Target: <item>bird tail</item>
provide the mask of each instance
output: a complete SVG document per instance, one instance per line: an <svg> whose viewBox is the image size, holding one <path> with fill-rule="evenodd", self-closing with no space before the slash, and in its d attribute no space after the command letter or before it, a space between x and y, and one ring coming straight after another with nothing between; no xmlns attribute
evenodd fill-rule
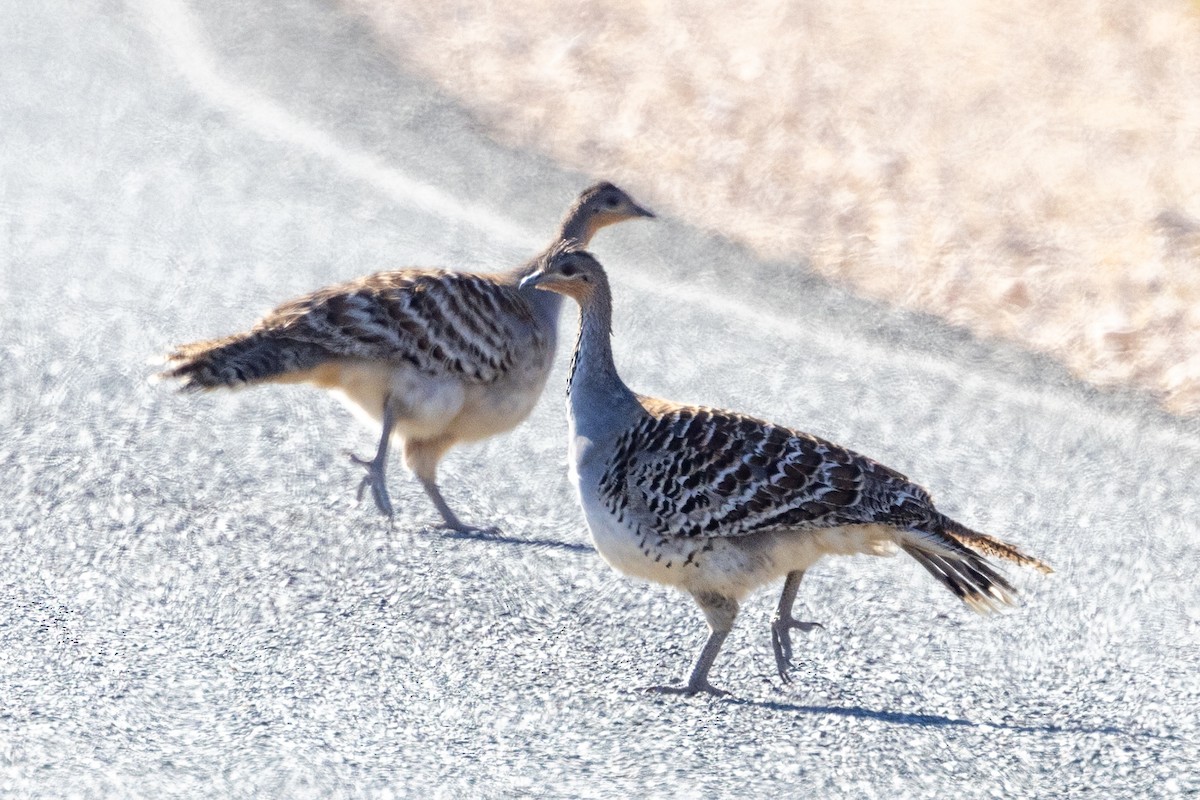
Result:
<svg viewBox="0 0 1200 800"><path fill-rule="evenodd" d="M167 358L167 367L158 377L179 379L184 382L180 390L190 392L218 388L236 388L273 379L288 373L311 368L323 361L322 355L316 347L300 342L280 339L264 332L250 332L213 340L201 341L178 346Z"/></svg>
<svg viewBox="0 0 1200 800"><path fill-rule="evenodd" d="M998 539L974 531L942 515L929 525L907 529L900 543L902 548L928 571L935 578L975 611L982 613L999 610L1003 606L1017 604L1017 590L988 560L986 556L998 557L1047 572L1053 571L1048 565L1023 553L1015 547Z"/></svg>
<svg viewBox="0 0 1200 800"><path fill-rule="evenodd" d="M1015 546L996 538L973 530L943 515L940 521L944 532L963 545L986 555L1010 561L1022 566L1031 567L1047 574L1053 573L1053 569L1043 561L1024 553Z"/></svg>

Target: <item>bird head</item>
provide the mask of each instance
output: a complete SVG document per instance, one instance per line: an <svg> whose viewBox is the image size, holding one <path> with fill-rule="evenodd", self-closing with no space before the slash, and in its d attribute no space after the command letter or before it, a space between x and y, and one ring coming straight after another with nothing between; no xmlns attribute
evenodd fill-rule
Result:
<svg viewBox="0 0 1200 800"><path fill-rule="evenodd" d="M634 202L623 190L608 182L600 182L583 191L564 219L562 227L562 238L566 241L571 241L586 247L593 236L600 228L630 219L655 217L654 213Z"/></svg>
<svg viewBox="0 0 1200 800"><path fill-rule="evenodd" d="M600 263L589 253L576 247L562 247L548 253L541 261L537 270L523 279L519 285L522 289L535 287L542 290L556 292L582 302L599 287L606 284L606 276Z"/></svg>

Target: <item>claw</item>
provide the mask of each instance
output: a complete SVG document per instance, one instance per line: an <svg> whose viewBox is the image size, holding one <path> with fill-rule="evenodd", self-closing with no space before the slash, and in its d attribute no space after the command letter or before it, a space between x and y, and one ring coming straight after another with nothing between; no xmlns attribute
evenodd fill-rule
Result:
<svg viewBox="0 0 1200 800"><path fill-rule="evenodd" d="M785 683L791 683L789 671L793 665L792 658L793 651L790 632L793 628L806 632L825 628L822 624L815 622L804 622L789 618L776 618L772 623L771 628L772 644L776 660L777 670L781 680Z"/></svg>
<svg viewBox="0 0 1200 800"><path fill-rule="evenodd" d="M496 526L474 526L466 524L456 520L457 524L452 524L448 521L444 521L434 527L440 529L444 529L461 534L486 537L495 537L501 534L500 528Z"/></svg>
<svg viewBox="0 0 1200 800"><path fill-rule="evenodd" d="M370 487L373 499L379 511L390 519L394 519L394 511L387 490L382 468L376 461L363 459L351 453L349 458L355 463L366 468L367 472L360 483L356 493L356 500L361 503L365 489Z"/></svg>
<svg viewBox="0 0 1200 800"><path fill-rule="evenodd" d="M705 680L697 685L673 686L654 686L646 688L645 691L655 693L687 696L690 697L702 692L716 697L731 696L731 693L713 686Z"/></svg>
<svg viewBox="0 0 1200 800"><path fill-rule="evenodd" d="M379 511L390 519L394 518L394 511L385 485L381 482L372 482L372 488L373 498Z"/></svg>

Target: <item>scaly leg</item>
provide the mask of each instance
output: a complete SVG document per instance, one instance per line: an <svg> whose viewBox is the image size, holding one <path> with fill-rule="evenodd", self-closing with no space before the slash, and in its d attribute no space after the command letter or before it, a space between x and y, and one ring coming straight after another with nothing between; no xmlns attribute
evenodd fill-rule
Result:
<svg viewBox="0 0 1200 800"><path fill-rule="evenodd" d="M366 468L367 473L362 480L357 491L357 499L361 502L364 491L369 486L371 490L373 498L380 512L390 519L394 516L393 509L388 494L385 477L388 446L395 418L390 398L385 400L382 423L382 430L377 451L373 459L367 460L352 454L350 456L352 461Z"/></svg>
<svg viewBox="0 0 1200 800"><path fill-rule="evenodd" d="M779 676L786 683L791 683L788 671L792 665L792 647L790 633L791 629L798 629L806 632L823 627L820 623L797 621L792 615L793 606L800 583L804 575L804 570L795 570L787 574L777 610L771 625L772 642Z"/></svg>
<svg viewBox="0 0 1200 800"><path fill-rule="evenodd" d="M692 595L705 614L710 631L708 638L697 658L686 686L681 687L669 686L652 687L650 691L671 694L695 695L701 691L717 696L729 695L729 692L713 687L708 680L708 674L724 642L732 628L740 606L736 600L721 595L708 593L699 593Z"/></svg>
<svg viewBox="0 0 1200 800"><path fill-rule="evenodd" d="M456 514L449 507L441 493L435 481L420 478L421 484L443 518L443 527L461 533L481 533L494 534L499 531L494 527L479 527L468 525L460 521Z"/></svg>
<svg viewBox="0 0 1200 800"><path fill-rule="evenodd" d="M498 529L476 527L463 523L447 504L436 482L437 465L444 454L455 442L448 437L430 440L418 441L411 440L405 443L405 459L410 468L417 477L425 491L443 519L443 527L461 533L478 533L495 534Z"/></svg>

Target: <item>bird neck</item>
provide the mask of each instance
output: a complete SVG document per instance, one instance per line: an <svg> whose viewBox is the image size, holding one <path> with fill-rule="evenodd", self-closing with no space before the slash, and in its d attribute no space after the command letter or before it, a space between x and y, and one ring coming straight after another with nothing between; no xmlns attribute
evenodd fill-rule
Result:
<svg viewBox="0 0 1200 800"><path fill-rule="evenodd" d="M555 241L540 254L510 273L514 282L518 282L539 269L543 260L553 251L567 245L586 247L590 242L598 227L594 224L596 216L587 212L580 203L570 209L562 221ZM559 294L530 288L522 291L538 319L549 330L556 331L562 300Z"/></svg>
<svg viewBox="0 0 1200 800"><path fill-rule="evenodd" d="M519 290L530 306L537 320L552 337L556 337L558 321L563 300L562 296L555 293L541 290L532 287Z"/></svg>
<svg viewBox="0 0 1200 800"><path fill-rule="evenodd" d="M572 244L586 248L599 227L596 223L596 215L590 213L582 204L578 204L569 210L560 225L557 244Z"/></svg>
<svg viewBox="0 0 1200 800"><path fill-rule="evenodd" d="M612 311L611 294L606 280L602 276L599 284L580 300L580 325L568 381L568 402L575 433L593 440L604 439L606 434L618 432L628 427L630 416L645 413L635 395L625 384L617 373L611 347L611 327Z"/></svg>

